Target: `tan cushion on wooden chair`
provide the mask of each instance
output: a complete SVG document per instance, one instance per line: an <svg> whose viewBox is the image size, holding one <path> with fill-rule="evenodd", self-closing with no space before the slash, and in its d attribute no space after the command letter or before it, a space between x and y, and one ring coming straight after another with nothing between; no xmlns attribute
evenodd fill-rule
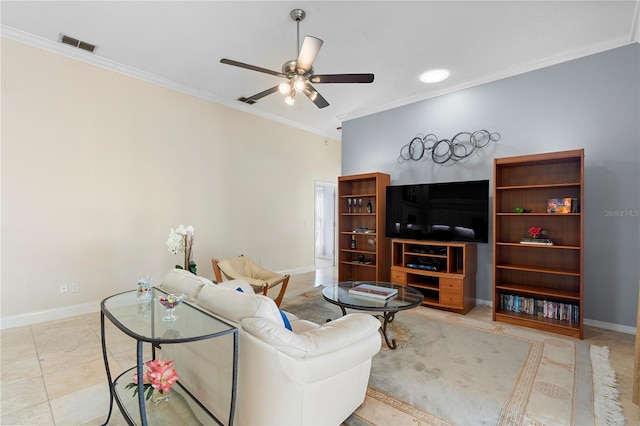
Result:
<svg viewBox="0 0 640 426"><path fill-rule="evenodd" d="M258 265L250 259L245 256L238 256L233 258L223 259L218 262L218 266L228 279L242 279L247 281L253 286L257 287L257 291L260 291L266 282L271 287L284 281L285 277L277 273L265 269Z"/></svg>

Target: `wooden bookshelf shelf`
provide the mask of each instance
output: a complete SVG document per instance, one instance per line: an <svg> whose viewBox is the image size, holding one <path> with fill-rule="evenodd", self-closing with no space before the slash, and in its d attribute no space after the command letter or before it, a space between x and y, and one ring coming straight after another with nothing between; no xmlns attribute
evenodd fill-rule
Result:
<svg viewBox="0 0 640 426"><path fill-rule="evenodd" d="M494 226L493 245L494 273L493 298L494 308L493 319L583 339L584 239L584 150L579 150L494 159ZM531 226L540 227L548 232L553 245L521 244L520 240ZM579 210L571 213L547 213L548 199L571 198L579 202ZM530 211L526 213L514 212L519 207Z"/></svg>
<svg viewBox="0 0 640 426"><path fill-rule="evenodd" d="M390 241L384 237L384 232L386 208L386 188L390 183L390 175L377 172L356 175L342 176L338 178L338 277L340 282L351 281L389 281L390 259ZM353 240L356 248L351 248ZM357 232L365 229L369 232Z"/></svg>

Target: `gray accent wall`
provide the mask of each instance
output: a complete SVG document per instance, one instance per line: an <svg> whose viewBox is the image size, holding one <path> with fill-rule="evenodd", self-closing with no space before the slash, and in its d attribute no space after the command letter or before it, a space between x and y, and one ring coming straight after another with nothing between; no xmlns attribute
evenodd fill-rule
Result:
<svg viewBox="0 0 640 426"><path fill-rule="evenodd" d="M342 175L379 171L391 174L391 185L485 179L490 179L493 193L493 159L497 158L585 148L585 194L583 202L585 218L585 262L584 315L587 320L636 328L640 262L640 44L634 43L626 46L534 71L344 122L342 133ZM419 134L435 133L439 139L449 139L459 132L480 130L500 133L501 140L484 147L465 160L438 165L430 159L400 163L398 159L401 147ZM492 252L490 244L478 244L477 299L492 300Z"/></svg>

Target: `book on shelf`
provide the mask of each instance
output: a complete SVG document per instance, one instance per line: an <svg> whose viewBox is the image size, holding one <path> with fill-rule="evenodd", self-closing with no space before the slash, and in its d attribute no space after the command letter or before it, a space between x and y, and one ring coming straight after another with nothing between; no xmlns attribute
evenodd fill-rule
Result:
<svg viewBox="0 0 640 426"><path fill-rule="evenodd" d="M572 213L580 213L579 204L579 200L576 198L555 198L553 199L547 199L547 213L561 214Z"/></svg>
<svg viewBox="0 0 640 426"><path fill-rule="evenodd" d="M351 295L370 297L374 298L386 300L397 295L398 290L393 288L383 287L373 285L369 284L361 284L348 290Z"/></svg>
<svg viewBox="0 0 640 426"><path fill-rule="evenodd" d="M579 305L575 304L551 301L529 297L520 296L511 294L500 294L500 309L503 311L528 314L544 318L549 318L564 321L571 323L578 323L580 319L579 314Z"/></svg>
<svg viewBox="0 0 640 426"><path fill-rule="evenodd" d="M554 244L552 240L543 238L522 238L520 242L521 244L540 245L552 245Z"/></svg>

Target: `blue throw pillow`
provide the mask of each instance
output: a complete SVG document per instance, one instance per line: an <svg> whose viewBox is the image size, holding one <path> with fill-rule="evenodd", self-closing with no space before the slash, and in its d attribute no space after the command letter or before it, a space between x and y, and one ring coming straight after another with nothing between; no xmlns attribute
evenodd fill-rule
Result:
<svg viewBox="0 0 640 426"><path fill-rule="evenodd" d="M279 309L279 311L282 317L284 324L285 328L286 328L291 331L292 331L292 328L290 323L286 315L283 311Z"/></svg>

